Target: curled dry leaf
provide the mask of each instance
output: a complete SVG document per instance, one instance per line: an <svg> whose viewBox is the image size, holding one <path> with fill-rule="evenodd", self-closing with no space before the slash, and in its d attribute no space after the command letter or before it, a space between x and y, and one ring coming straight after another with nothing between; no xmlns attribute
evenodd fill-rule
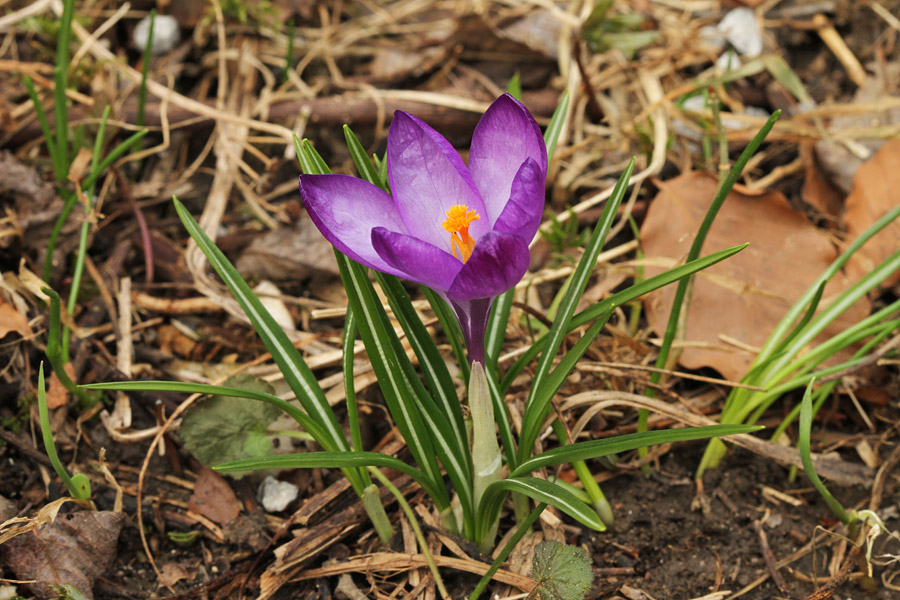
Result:
<svg viewBox="0 0 900 600"><path fill-rule="evenodd" d="M222 476L209 467L204 467L200 472L195 483L194 490L188 504L189 509L210 519L222 525L227 524L237 517L241 509L241 504L232 489Z"/></svg>
<svg viewBox="0 0 900 600"><path fill-rule="evenodd" d="M55 372L51 374L48 389L46 395L48 409L53 410L66 405L69 395L65 387ZM64 369L70 380L75 380L75 375L74 364L70 362L64 365Z"/></svg>
<svg viewBox="0 0 900 600"><path fill-rule="evenodd" d="M12 305L0 299L0 338L5 337L8 333L13 332L17 333L24 338L30 338L33 334L26 317L22 314Z"/></svg>
<svg viewBox="0 0 900 600"><path fill-rule="evenodd" d="M790 307L837 256L838 252L825 235L792 209L783 195L776 191L753 195L733 190L722 207L707 237L702 255L749 241L747 249L695 276L683 337L686 344L679 362L686 368L712 367L729 380L739 381L746 373L755 355L750 349L762 346L775 326ZM650 207L641 232L645 254L651 264L646 270L647 277L653 275L683 260L716 192L718 182L708 174L692 172L660 184L661 191ZM676 288L675 284L646 296L645 305L650 326L660 335L664 333ZM826 330L825 335L832 335L869 314L869 302L862 299ZM825 306L853 282L840 272L826 288L821 305Z"/></svg>
<svg viewBox="0 0 900 600"><path fill-rule="evenodd" d="M854 179L852 191L846 201L844 218L849 240L855 239L876 221L900 203L900 140L893 140L885 144L873 157L859 168ZM892 253L900 249L900 222L896 220L880 232L861 248L847 266L848 273L855 281L868 273ZM886 280L885 285L892 285L900 281L900 273L895 273Z"/></svg>
<svg viewBox="0 0 900 600"><path fill-rule="evenodd" d="M88 598L93 598L92 587L94 582L110 565L116 553L116 544L124 522L124 513L108 511L85 511L58 516L52 523L44 524L28 533L11 539L0 547L4 563L14 572L18 580L36 580L29 587L35 595L45 598L56 597L50 585L72 584Z"/></svg>

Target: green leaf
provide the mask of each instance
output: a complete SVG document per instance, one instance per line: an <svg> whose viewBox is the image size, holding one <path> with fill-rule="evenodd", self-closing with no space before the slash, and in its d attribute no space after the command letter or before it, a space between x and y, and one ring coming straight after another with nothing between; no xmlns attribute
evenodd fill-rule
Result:
<svg viewBox="0 0 900 600"><path fill-rule="evenodd" d="M549 399L540 395L543 387L547 385L547 381L553 362L565 336L569 330L569 324L593 270L598 256L603 246L616 214L617 209L625 195L635 163L633 158L619 179L610 198L606 204L583 255L571 277L570 284L564 296L557 316L547 336L541 356L533 378L522 421L522 427L518 451L520 461L530 454L539 433L539 429L550 409Z"/></svg>
<svg viewBox="0 0 900 600"><path fill-rule="evenodd" d="M549 160L552 160L555 153L556 147L564 122L570 99L568 91L565 91L562 96L558 105L544 133L544 138Z"/></svg>
<svg viewBox="0 0 900 600"><path fill-rule="evenodd" d="M418 482L430 496L437 493L433 483L418 469L394 457L375 452L331 451L321 451L304 453L286 454L234 460L214 467L215 470L222 472L235 472L268 469L331 468L351 469L364 468L368 466L390 468L408 475Z"/></svg>
<svg viewBox="0 0 900 600"><path fill-rule="evenodd" d="M370 183L382 188L382 182L377 169L354 133L346 123L343 127L346 143L352 159L361 177Z"/></svg>
<svg viewBox="0 0 900 600"><path fill-rule="evenodd" d="M449 448L435 448L434 442L446 441L426 425L417 403L415 384L422 385L415 377L414 371L392 327L369 279L366 269L335 250L335 254L350 306L358 320L358 330L367 352L389 411L416 461L428 478L435 483L433 489L442 491L434 500L441 510L449 505L449 495L436 483L443 480L436 458L437 453ZM464 494L463 470L453 468L452 460L456 457L451 452L448 456L443 456L445 466L460 494Z"/></svg>
<svg viewBox="0 0 900 600"><path fill-rule="evenodd" d="M835 516L845 524L849 523L850 517L842 505L829 491L819 477L812 461L810 446L810 438L813 414L812 401L812 389L814 382L811 380L805 391L801 404L799 426L799 435L797 444L804 470L808 477L827 504Z"/></svg>
<svg viewBox="0 0 900 600"><path fill-rule="evenodd" d="M552 482L534 477L517 477L498 481L487 486L478 509L480 515L485 515L479 521L479 528L476 539L484 539L488 528L498 516L506 495L510 492L522 494L539 502L553 506L578 521L583 525L597 531L605 531L606 527L595 511L564 487Z"/></svg>
<svg viewBox="0 0 900 600"><path fill-rule="evenodd" d="M536 545L531 576L538 582L537 593L543 600L582 600L591 589L593 581L593 573L587 552L581 547L566 545L556 541L546 541Z"/></svg>
<svg viewBox="0 0 900 600"><path fill-rule="evenodd" d="M749 244L744 244L725 249L646 279L582 311L574 316L568 326L570 332L576 328L597 318L608 319L614 309L643 295L680 279L685 276L709 267L729 257L746 248ZM513 381L528 363L532 361L543 348L547 341L547 335L537 340L528 349L506 372L500 384L500 391L505 394Z"/></svg>
<svg viewBox="0 0 900 600"><path fill-rule="evenodd" d="M578 460L584 460L606 456L657 444L703 439L758 431L763 426L747 425L715 425L709 426L636 433L560 446L537 455L521 463L510 473L510 477L519 477L545 466L563 464Z"/></svg>
<svg viewBox="0 0 900 600"><path fill-rule="evenodd" d="M177 199L173 198L176 211L190 234L240 305L270 353L289 386L309 416L318 423L328 436L327 440L317 440L325 447L331 446L341 449L349 449L349 445L331 407L326 400L325 395L315 376L285 333L265 308L246 282L185 208ZM347 474L356 486L361 484L358 476ZM361 493L362 487L357 490Z"/></svg>
<svg viewBox="0 0 900 600"><path fill-rule="evenodd" d="M179 392L189 394L193 393L228 396L255 400L267 403L286 413L294 419L327 450L334 449L327 436L319 425L308 416L302 409L271 394L233 387L209 385L200 383L153 380L139 381L111 382L90 384L79 387L96 390L147 391Z"/></svg>
<svg viewBox="0 0 900 600"><path fill-rule="evenodd" d="M186 448L203 464L211 465L240 458L264 456L271 451L271 443L264 433L266 427L282 412L275 406L250 402L242 398L216 395L199 400L186 413L179 431ZM231 377L226 383L229 387L243 388L266 394L272 394L272 388L268 383L246 374Z"/></svg>

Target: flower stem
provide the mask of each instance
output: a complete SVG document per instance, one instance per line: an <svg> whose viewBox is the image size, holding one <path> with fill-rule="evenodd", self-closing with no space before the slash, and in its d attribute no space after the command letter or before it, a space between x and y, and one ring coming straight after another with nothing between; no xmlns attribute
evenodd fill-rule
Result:
<svg viewBox="0 0 900 600"><path fill-rule="evenodd" d="M472 362L468 394L468 400L473 427L472 432L472 459L474 474L474 503L477 511L486 487L499 480L502 460L495 427L492 401L484 368L480 362ZM483 551L492 549L497 524L493 523L485 539L477 540Z"/></svg>

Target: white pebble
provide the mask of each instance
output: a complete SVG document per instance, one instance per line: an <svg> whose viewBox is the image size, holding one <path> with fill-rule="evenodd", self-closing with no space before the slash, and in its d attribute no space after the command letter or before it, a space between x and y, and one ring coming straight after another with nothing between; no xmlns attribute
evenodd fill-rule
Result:
<svg viewBox="0 0 900 600"><path fill-rule="evenodd" d="M299 488L291 483L278 480L271 476L267 476L260 486L258 494L258 498L266 511L271 513L283 511L291 502L297 498L299 492Z"/></svg>
<svg viewBox="0 0 900 600"><path fill-rule="evenodd" d="M180 32L178 22L172 15L157 15L154 22L153 39L151 45L151 54L157 55L167 53L177 45L180 39ZM134 46L139 50L143 50L146 46L150 27L150 17L148 16L139 21L134 30L133 35Z"/></svg>
<svg viewBox="0 0 900 600"><path fill-rule="evenodd" d="M761 31L754 11L748 8L738 8L729 12L716 27L724 34L731 45L744 56L752 58L758 57L762 53L763 47L763 41Z"/></svg>

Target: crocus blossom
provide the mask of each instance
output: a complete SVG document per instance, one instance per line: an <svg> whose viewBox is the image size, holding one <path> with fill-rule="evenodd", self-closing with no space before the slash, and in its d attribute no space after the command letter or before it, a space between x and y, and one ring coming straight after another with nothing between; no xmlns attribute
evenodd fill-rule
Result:
<svg viewBox="0 0 900 600"><path fill-rule="evenodd" d="M325 237L340 251L365 266L426 285L436 291L453 307L464 332L470 361L484 362L484 336L491 300L514 286L526 272L530 259L528 244L538 229L543 212L547 157L543 137L534 119L522 104L507 94L497 99L486 111L473 133L468 167L448 141L423 121L405 112L397 111L388 133L386 159L391 195L364 180L344 175L301 175L299 189L310 217Z"/></svg>

